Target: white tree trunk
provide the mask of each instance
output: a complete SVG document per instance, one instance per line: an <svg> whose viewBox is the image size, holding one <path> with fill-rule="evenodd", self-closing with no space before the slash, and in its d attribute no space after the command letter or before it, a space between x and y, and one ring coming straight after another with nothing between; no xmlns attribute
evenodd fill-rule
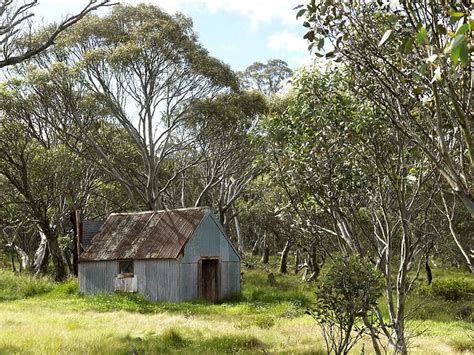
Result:
<svg viewBox="0 0 474 355"><path fill-rule="evenodd" d="M41 271L41 267L43 260L45 256L47 245L47 240L45 234L41 231L39 232L41 239L40 243L35 253L32 268L34 270L35 274L37 274Z"/></svg>
<svg viewBox="0 0 474 355"><path fill-rule="evenodd" d="M27 254L19 247L12 243L9 243L5 245L9 248L10 248L20 256L21 264L21 269L25 270L28 269L29 263L29 258Z"/></svg>

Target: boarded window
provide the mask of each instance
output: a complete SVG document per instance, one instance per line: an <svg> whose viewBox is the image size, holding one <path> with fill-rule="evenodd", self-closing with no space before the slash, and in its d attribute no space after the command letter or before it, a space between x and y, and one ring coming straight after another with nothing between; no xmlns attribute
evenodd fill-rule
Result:
<svg viewBox="0 0 474 355"><path fill-rule="evenodd" d="M134 275L134 265L133 260L121 260L123 261L119 261L119 274L123 277L133 277Z"/></svg>

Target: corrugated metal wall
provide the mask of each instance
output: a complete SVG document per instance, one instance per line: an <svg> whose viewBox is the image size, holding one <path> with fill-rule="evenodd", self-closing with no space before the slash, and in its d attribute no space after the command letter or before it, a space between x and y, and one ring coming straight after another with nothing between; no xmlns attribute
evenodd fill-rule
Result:
<svg viewBox="0 0 474 355"><path fill-rule="evenodd" d="M180 263L179 286L179 299L183 301L186 300L190 300L198 298L198 263Z"/></svg>
<svg viewBox="0 0 474 355"><path fill-rule="evenodd" d="M81 292L85 294L96 294L100 292L114 292L115 285L114 284L116 276L118 272L118 262L114 261L100 261L98 262L83 262L79 263L79 283Z"/></svg>
<svg viewBox="0 0 474 355"><path fill-rule="evenodd" d="M223 261L225 262L221 262L221 297L224 298L236 294L240 293L240 262L227 262Z"/></svg>
<svg viewBox="0 0 474 355"><path fill-rule="evenodd" d="M240 262L239 257L234 250L215 222L213 215L208 215L201 223L190 240L186 245L184 251L184 256L181 262L184 263L197 263L201 257L217 257L222 261L227 261Z"/></svg>
<svg viewBox="0 0 474 355"><path fill-rule="evenodd" d="M169 301L174 302L180 300L179 295L179 289L178 285L179 279L179 261L172 259L161 259L159 260L136 260L134 263L134 272L137 277L137 282L138 292L143 294L149 299L155 301Z"/></svg>

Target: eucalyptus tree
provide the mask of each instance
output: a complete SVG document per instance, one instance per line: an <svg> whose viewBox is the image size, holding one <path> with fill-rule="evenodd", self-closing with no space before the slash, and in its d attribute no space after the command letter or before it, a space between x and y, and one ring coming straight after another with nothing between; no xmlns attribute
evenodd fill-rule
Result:
<svg viewBox="0 0 474 355"><path fill-rule="evenodd" d="M30 257L37 246L36 240L37 232L34 236L30 233L32 225L28 218L28 214L23 205L17 203L20 199L16 190L11 186L6 178L0 175L0 194L2 197L0 201L0 235L1 249L5 250L6 254L10 254L11 262L13 271L17 271L15 258L17 258L19 263L19 271L30 269Z"/></svg>
<svg viewBox="0 0 474 355"><path fill-rule="evenodd" d="M326 56L346 63L352 69L352 74L355 79L354 94L385 113L386 118L396 129L415 143L443 177L454 195L458 197L470 214L474 216L474 167L473 118L472 41L473 22L468 1L416 1L364 2L323 0L300 6L297 15L305 18L304 26L308 28L306 35L317 55L321 56L330 48Z"/></svg>
<svg viewBox="0 0 474 355"><path fill-rule="evenodd" d="M389 321L385 322L379 310L375 310L379 317L380 329L369 325L375 351L380 354L382 345L379 334L383 334L396 351L405 353L408 335L405 328L407 296L419 274L435 233L431 221L434 199L438 191L433 168L417 146L387 123L384 113L370 107L353 97L349 88L354 84L345 70L336 68L323 74L313 69L304 70L294 79L294 91L290 96L286 112L273 116L268 123L269 135L274 145L275 176L286 192L295 217L306 234L319 239L329 258L335 249L346 256L354 254L371 259L383 273L386 299L389 311ZM410 280L407 273L411 270L415 270L415 278Z"/></svg>
<svg viewBox="0 0 474 355"><path fill-rule="evenodd" d="M35 225L37 230L36 235L40 235L40 245L34 266L38 271L43 263L43 259L48 252L53 262L56 280L63 280L67 275L67 265L58 237L66 235L69 228L69 213L75 209L74 205L85 199L92 183L89 179L91 175L87 174L87 168L81 165L77 158L67 150L64 146L48 143L44 140L39 140L29 132L29 127L9 110L2 105L6 115L0 121L0 175L4 176L16 193L15 203L24 209L24 219L15 225L19 227L21 223Z"/></svg>
<svg viewBox="0 0 474 355"><path fill-rule="evenodd" d="M447 225L447 228L440 228L439 234L444 240L448 233L454 242L455 247L454 249L452 243L444 243L439 249L445 251L439 256L451 261L458 260L465 265L471 273L474 273L474 251L473 247L474 241L474 237L472 233L474 229L474 221L466 216L463 210L457 208L458 202L454 196L451 196L443 191L441 191L438 206L441 215L440 217L441 221L445 221ZM456 249L459 253L455 253ZM449 233L446 232L447 229Z"/></svg>
<svg viewBox="0 0 474 355"><path fill-rule="evenodd" d="M194 166L201 160L201 156L192 154L192 149L196 146L197 137L184 127L191 106L195 100L212 97L224 90L237 89L237 81L229 67L214 58L199 44L190 19L180 14L170 15L154 6L139 5L135 6L115 6L109 15L101 17L89 16L65 36L55 49L54 56L76 70L79 86L75 90L86 90L103 104L105 120L122 131L139 157L134 170L134 177L130 178L123 165L115 163L121 158L111 150L105 151L101 143L88 133L89 126L76 117L75 112L69 112L61 124L64 129L70 121L84 133L79 138L93 149L101 166L124 186L135 209L155 209L164 207L162 199L165 192L188 169Z"/></svg>
<svg viewBox="0 0 474 355"><path fill-rule="evenodd" d="M193 30L191 20L179 14L169 15L154 6L140 5L138 6L115 6L109 14L103 17L87 16L73 30L62 35L53 49L34 59L35 67L21 68L23 76L38 79L22 92L25 97L33 93L43 105L38 109L31 107L33 113L44 120L60 134L64 143L74 150L80 150L88 160L99 166L122 186L134 210L173 207L178 201L167 201L166 196L173 184L177 183L184 172L200 163L202 156L194 153L199 139L186 125L192 105L198 99L211 98L221 92L238 89L237 80L230 68L211 56L199 43Z"/></svg>
<svg viewBox="0 0 474 355"><path fill-rule="evenodd" d="M101 7L113 5L110 0L89 0L87 4L78 14L68 17L58 24L50 26L48 33L39 40L30 36L31 28L31 22L34 16L33 8L38 4L38 0L3 0L0 4L0 68L17 64L29 59L34 56L39 54L52 46L59 35L82 19L83 17Z"/></svg>
<svg viewBox="0 0 474 355"><path fill-rule="evenodd" d="M240 226L238 216L240 212L237 207L237 201L244 193L249 183L263 172L264 165L258 160L262 153L263 141L256 133L256 126L261 116L267 109L267 101L260 93L243 91L239 93L224 93L212 98L196 101L189 115L189 127L199 139L195 154L203 156L201 162L186 173L186 180L192 182L181 189L181 202L183 206L190 204L196 206L209 205L214 207L223 225L228 229L233 221L240 251L243 252L244 246L243 236L240 232Z"/></svg>
<svg viewBox="0 0 474 355"><path fill-rule="evenodd" d="M286 62L280 59L271 59L265 63L255 62L243 71L238 73L243 87L248 90L256 90L269 97L274 95L282 89L286 81L292 76L293 72Z"/></svg>

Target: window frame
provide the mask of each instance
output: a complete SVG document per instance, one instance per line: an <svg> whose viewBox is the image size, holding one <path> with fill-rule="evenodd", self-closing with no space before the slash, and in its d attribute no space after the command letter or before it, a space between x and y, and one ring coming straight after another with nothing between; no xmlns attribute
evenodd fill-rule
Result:
<svg viewBox="0 0 474 355"><path fill-rule="evenodd" d="M132 259L125 259L123 260L119 260L118 263L118 275L122 278L130 278L134 277L134 260ZM129 272L123 272L124 270ZM131 267L131 271L130 273L130 269Z"/></svg>

